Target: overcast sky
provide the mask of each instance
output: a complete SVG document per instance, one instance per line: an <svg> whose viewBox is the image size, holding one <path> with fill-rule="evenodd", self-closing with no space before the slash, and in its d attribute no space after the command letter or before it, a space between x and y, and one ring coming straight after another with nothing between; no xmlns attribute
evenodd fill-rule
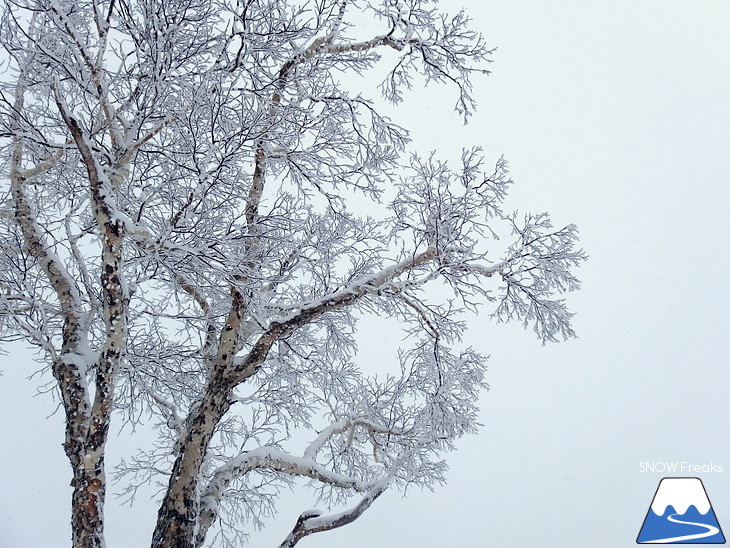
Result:
<svg viewBox="0 0 730 548"><path fill-rule="evenodd" d="M476 81L480 109L466 128L447 110L455 98L446 91L414 95L403 105L401 122L413 130L417 145L425 150L481 144L490 158L506 155L515 182L508 205L513 209L550 212L556 224L577 223L589 261L579 272L584 288L568 297L579 339L545 347L517 324L494 326L485 315L468 336L490 357L490 390L482 400L482 433L462 440L450 461L449 485L433 492L387 493L355 524L301 541L302 548L335 546L339 548L476 546L521 547L620 547L633 545L659 480L665 475L700 476L722 527L730 532L730 442L725 431L730 415L728 400L730 230L730 0L488 1L469 7L476 26L496 48L491 76ZM45 420L54 407L50 397L30 398L36 383L23 381L33 366L14 354L3 358L0 399L6 431L0 457L0 548L67 546L70 473L61 448L63 430L60 414ZM144 501L137 509L107 508L109 547L143 546L149 542L156 510ZM251 543L255 547L278 546L303 508L294 500L284 502L285 512ZM643 460L724 466L724 472L662 474L640 471ZM441 8L453 11L462 6L456 0L441 1Z"/></svg>

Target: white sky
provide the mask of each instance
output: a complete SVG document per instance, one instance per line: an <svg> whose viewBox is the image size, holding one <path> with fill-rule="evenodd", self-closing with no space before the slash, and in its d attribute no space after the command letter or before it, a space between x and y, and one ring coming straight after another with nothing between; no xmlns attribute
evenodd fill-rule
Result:
<svg viewBox="0 0 730 548"><path fill-rule="evenodd" d="M523 547L632 547L662 473L640 473L641 461L671 461L723 465L724 473L675 473L701 477L721 525L730 532L730 444L724 430L728 420L730 297L725 287L730 269L730 93L730 0L486 1L468 9L489 43L498 46L490 77L477 81L478 113L465 129L446 111L455 97L439 91L407 97L402 123L413 130L424 151L481 144L490 157L507 156L515 181L509 205L520 210L550 211L556 224L577 223L590 260L580 271L583 290L568 296L580 339L544 347L518 325L495 326L485 317L470 336L491 357L489 379L492 388L482 401L482 433L463 440L450 462L449 484L433 492L387 493L355 524L301 541L302 548L335 546L339 548L476 546ZM68 546L69 471L60 446L63 434L60 414L45 420L53 405L48 396L29 400L35 383L23 381L33 366L12 355L3 359L0 400L6 428L0 459L0 548ZM107 510L109 547L142 546L149 542L155 510L146 504L130 511L111 504ZM251 546L277 546L305 506L285 503L286 510ZM441 8L454 11L461 2L442 0Z"/></svg>

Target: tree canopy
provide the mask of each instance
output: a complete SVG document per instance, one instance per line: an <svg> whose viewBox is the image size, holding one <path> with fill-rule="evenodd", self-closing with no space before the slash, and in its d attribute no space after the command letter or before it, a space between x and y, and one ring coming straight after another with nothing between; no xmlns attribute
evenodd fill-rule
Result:
<svg viewBox="0 0 730 548"><path fill-rule="evenodd" d="M143 422L156 429L158 441L116 470L129 495L144 481L163 485L153 548L239 544L247 531L275 513L277 491L303 476L326 507L347 507L335 513L304 511L280 546L293 547L302 537L353 522L389 487L431 486L444 480L444 455L464 433L475 431L478 398L485 385L485 358L470 347L466 330L476 317L519 321L547 342L574 335L562 294L579 286L571 270L586 257L576 246L576 227L553 228L547 213L520 215L502 211L510 180L504 158L487 168L480 147L465 148L458 163L408 150L409 132L383 113L384 104L400 105L413 85L443 83L454 89L457 111L465 118L473 112L472 77L483 72L492 52L462 11L448 16L428 0L370 2L339 0L13 0L5 5L1 28L7 72L0 100L3 161L0 267L0 333L5 341L21 339L34 346L56 381L66 418L65 451L73 470L72 529L74 547L104 547L103 507L106 491L105 451L110 423ZM395 318L405 336L399 352L383 357L387 375L358 360L357 324L364 316ZM507 244L496 235L510 232Z"/></svg>

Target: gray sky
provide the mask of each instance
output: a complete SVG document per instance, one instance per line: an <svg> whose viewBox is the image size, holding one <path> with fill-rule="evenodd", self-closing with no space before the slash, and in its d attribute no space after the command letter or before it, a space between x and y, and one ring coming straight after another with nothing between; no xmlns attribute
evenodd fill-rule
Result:
<svg viewBox="0 0 730 548"><path fill-rule="evenodd" d="M730 297L724 287L730 271L730 189L730 0L520 1L485 1L468 9L489 43L498 46L490 77L476 81L480 109L466 128L447 110L456 98L445 89L412 95L401 110L403 124L412 129L419 148L453 151L462 146L481 144L490 158L506 155L515 182L508 205L514 209L551 212L555 224L577 223L590 261L578 272L584 289L568 296L580 339L545 347L517 324L494 326L483 316L469 336L490 357L490 389L482 401L482 433L463 440L450 459L449 485L433 492L387 493L355 524L301 541L301 547L369 548L379 546L619 547L633 544L660 478L668 474L640 472L642 460L723 465L725 472L675 474L701 477L726 535L730 530L730 444L723 430L730 416L727 404ZM23 381L32 366L12 355L3 359L0 399L6 427L0 481L0 547L64 546L68 537L69 473L60 445L63 433L60 414L45 420L54 407L49 396L30 399L35 383ZM148 544L156 511L142 500L138 508L120 510L112 503L107 510L109 547ZM266 532L253 538L252 547L276 546L305 507L293 498L282 503L285 510ZM461 3L443 0L440 7L454 11Z"/></svg>

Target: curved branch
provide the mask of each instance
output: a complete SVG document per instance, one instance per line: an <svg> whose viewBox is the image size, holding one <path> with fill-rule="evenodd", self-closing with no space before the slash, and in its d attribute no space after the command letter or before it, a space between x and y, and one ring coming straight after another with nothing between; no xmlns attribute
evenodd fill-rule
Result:
<svg viewBox="0 0 730 548"><path fill-rule="evenodd" d="M217 517L219 504L227 488L234 479L242 476L254 470L264 468L290 475L306 477L331 485L360 492L368 491L378 487L384 480L364 481L329 470L309 457L296 457L278 449L267 447L261 447L244 453L217 469L201 496L201 502L196 539L196 546L202 545L208 530Z"/></svg>
<svg viewBox="0 0 730 548"><path fill-rule="evenodd" d="M370 489L357 505L337 514L323 517L318 511L308 511L301 514L290 534L279 546L279 548L292 548L304 537L314 533L335 529L351 523L361 516L388 487L395 473L395 467L389 474Z"/></svg>

